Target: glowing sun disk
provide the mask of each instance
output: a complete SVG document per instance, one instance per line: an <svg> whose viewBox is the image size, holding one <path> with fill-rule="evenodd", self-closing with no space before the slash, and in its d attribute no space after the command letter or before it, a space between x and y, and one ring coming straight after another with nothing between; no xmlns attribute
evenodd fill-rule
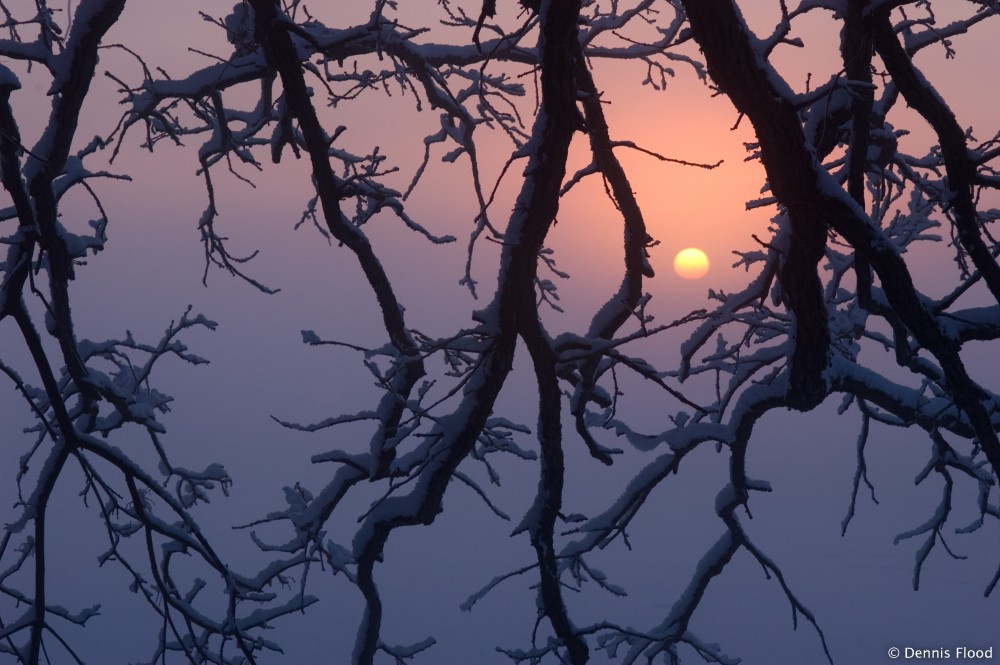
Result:
<svg viewBox="0 0 1000 665"><path fill-rule="evenodd" d="M675 272L683 279L698 279L706 275L709 269L709 260L706 254L702 250L695 248L686 248L679 252L676 256L673 264Z"/></svg>

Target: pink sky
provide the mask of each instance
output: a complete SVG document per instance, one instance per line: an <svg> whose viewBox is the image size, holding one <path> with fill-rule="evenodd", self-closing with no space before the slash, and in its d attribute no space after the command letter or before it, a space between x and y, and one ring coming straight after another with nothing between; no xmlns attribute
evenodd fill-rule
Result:
<svg viewBox="0 0 1000 665"><path fill-rule="evenodd" d="M196 169L197 136L183 150L164 146L153 155L136 150L137 131L112 170L133 174L135 182L98 184L111 218L108 249L79 272L77 316L82 337L121 336L126 328L151 338L190 304L221 322L220 331L191 338L191 347L214 361L210 367L167 369L165 391L177 395L176 413L166 421L186 463L221 459L237 478L233 501L208 509L217 523L251 518L278 505L281 484L303 478L318 483L327 469L308 468L309 455L330 447L328 438L291 435L266 417L272 415L304 422L370 406L376 392L356 355L302 347L298 331L307 328L348 342L370 344L380 335L376 312L352 256L329 245L310 227L291 232L310 193L305 160L265 168L252 189L217 170L221 226L236 249L263 250L248 272L283 292L268 298L214 270L201 288L202 254L195 227L206 200ZM684 161L725 163L712 171L658 161L641 154L621 154L652 234L662 243L652 254L657 276L649 283L658 320L667 321L703 304L707 288L737 289L748 277L731 268L733 249L754 249L751 233L764 234L771 210L745 211L745 202L759 195L763 175L756 163L746 163L743 142L753 140L747 121L734 131L735 111L680 64L665 93L637 86L645 72L637 65L597 64L598 86L604 90L613 136ZM770 470L787 496L803 496L801 507L763 503L758 529L770 534L807 533L797 542L787 543L788 560L827 614L844 613L833 635L842 653L860 654L850 641L868 625L884 620L887 632L941 619L938 603L960 586L964 600L987 568L942 568L926 594L908 593L910 551L887 546L892 534L913 525L894 521L909 502L927 499L909 487L916 470L892 466L914 435L885 434L889 453L874 462L887 483L907 487L880 512L870 509L853 541L836 537L848 487L855 422L835 429L831 407L818 413L762 423L759 465ZM392 220L377 220L367 230L391 273L413 326L437 335L468 324L470 312L490 297L475 301L459 284L466 238L476 212L465 161L443 166L432 159L431 170L412 201L414 215L433 232L458 235L455 246L430 246ZM573 279L560 283L566 314L546 316L554 332L576 327L616 288L621 275L621 223L594 179L565 200L551 238L559 264ZM444 558L401 535L388 554L399 555L412 545L413 561L385 570L385 580L401 582L388 628L418 639L433 616L404 602L417 594L432 594L441 575L461 578L443 593L448 610L522 552L492 526L489 534ZM180 43L222 52L214 30L196 15L197 8L222 15L231 3L176 0L169 9L131 2L113 35L178 77L207 62L201 55L177 50ZM991 23L956 41L958 59L945 61L934 47L917 59L965 124L978 126L977 139L996 129L1000 98L995 71L996 25ZM344 143L360 150L379 144L402 169L396 186L403 189L422 152L422 138L438 129L436 114L414 114L412 97L374 95L330 112L330 123L348 125ZM760 645L760 631L770 631L818 657L812 635L791 634L783 605L771 617L755 616L742 603L750 595L776 592L747 569L745 581L723 585L708 606L720 616L746 618L726 627L728 637L751 657L774 645ZM801 34L807 48L782 47L778 64L794 88L810 73L818 85L838 70L837 24L819 11ZM705 486L663 490L664 511L643 524L652 535L680 527L690 497L718 485L718 470L708 452L694 463ZM509 631L507 606L525 600L513 595L479 609L488 619L473 625L454 612L470 651ZM89 131L106 133L120 114L114 82L101 79L85 118ZM670 268L674 253L691 245L707 251L714 270L703 280L681 281ZM650 539L636 570L689 569L691 556ZM985 635L996 607L975 598L944 613L962 612L962 637ZM890 591L842 587L834 571L842 557L871 568L868 578L884 581ZM641 618L673 599L671 581L637 591L642 604L623 608ZM324 628L331 651L350 641L357 616L353 597L343 611L324 606L347 636ZM913 272L933 289L938 271L952 271L947 258L931 270L929 263L947 250L929 246ZM482 142L487 183L504 163L503 141L487 135ZM476 276L487 286L495 277L497 248L483 242L477 250ZM665 411L653 398L639 397L633 416L653 427L665 422ZM444 542L464 542L469 524L443 519L428 535ZM929 134L900 103L895 124L915 130L906 145L926 147ZM515 165L494 208L494 220L504 221L522 170ZM30 417L8 399L0 401L4 439ZM138 69L119 51L107 51L101 66L135 81ZM515 411L531 383L518 373L501 401ZM514 513L535 481L533 468L526 479L511 479ZM665 367L676 365L674 334L651 351ZM777 4L753 2L752 27L768 26ZM831 457L820 460L801 449L805 437L820 439ZM841 472L837 487L815 487L805 479L823 476L832 467ZM584 464L583 480L569 489L575 501L592 498ZM470 551L487 563L480 571L461 568ZM414 560L431 572L406 587ZM242 533L223 546L238 554L246 544ZM333 3L330 14L357 9L361 3ZM601 483L626 482L628 465ZM81 196L68 210L92 214ZM9 349L11 330L0 330L0 345ZM499 4L512 20L514 2ZM66 216L68 227L90 218ZM472 525L486 516L473 512ZM637 380L629 390L645 390Z"/></svg>

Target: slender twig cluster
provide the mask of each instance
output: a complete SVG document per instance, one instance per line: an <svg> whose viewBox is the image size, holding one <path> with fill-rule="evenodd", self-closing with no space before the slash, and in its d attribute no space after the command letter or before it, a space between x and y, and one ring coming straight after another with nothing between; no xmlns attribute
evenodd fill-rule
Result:
<svg viewBox="0 0 1000 665"><path fill-rule="evenodd" d="M0 652L34 665L56 648L81 662L59 625L92 621L98 607L69 610L50 602L46 577L54 490L74 465L86 478L82 498L98 515L108 544L100 563L115 563L161 623L150 663L177 652L192 663L250 663L281 644L264 636L273 622L314 604L307 581L313 568L346 576L364 598L352 662L369 665L383 654L401 664L434 645L434 638L399 647L385 641L377 571L396 529L433 524L454 481L471 488L500 520L512 519L469 467L482 464L490 483L499 484L497 452L538 467L537 493L512 532L528 539L533 561L492 579L462 607L468 610L500 583L533 575L537 614L530 647L500 649L516 662L589 662L595 649L618 662L678 662L695 653L710 663L739 662L689 628L707 589L740 552L776 580L795 617L804 616L833 662L821 625L772 556L745 529L754 494L772 488L746 471L754 424L775 408L810 411L832 397L860 415L857 465L844 531L856 512L862 487L876 493L865 462L873 423L924 430L928 461L917 482L940 478L942 498L932 515L897 539L920 538L913 583L936 545L954 555L946 536L958 486L975 487L979 519L959 531L996 527L1000 400L967 371L966 343L1000 338L1000 249L983 199L999 187L1000 138L977 143L914 63L914 53L935 45L954 55L952 39L1000 12L994 3L979 3L971 16L941 26L929 2L785 2L771 35L752 35L734 0L520 1L515 22L498 20L498 3L486 0L474 15L452 2L440 2L441 25L410 27L392 0L375 0L369 19L356 25L329 25L299 0L243 0L225 18L204 14L228 54L179 79L149 65L134 47L108 49L140 63L141 81L113 74L126 110L108 136L82 145L76 129L105 42L126 0L80 0L70 18L38 0L34 14L18 15L4 3L0 63L0 171L9 202L0 212L7 255L0 267L0 324L16 327L32 369L30 377L0 356L0 371L38 420L16 471L18 502L0 540L0 593L19 608L0 617ZM312 458L334 470L319 489L288 482L285 506L244 527L271 563L251 575L222 559L198 522L196 508L232 482L221 464L197 472L176 465L159 418L173 399L153 387L153 368L168 356L201 364L180 338L215 323L188 310L153 344L132 336L93 342L76 331L69 286L81 261L103 249L109 222L92 180L127 177L85 166L137 144L153 152L163 143L201 142L194 159L208 199L198 226L207 271L216 266L263 291L272 291L219 232L218 177L265 178L294 158L306 161L314 190L301 218L358 263L379 314L385 338L368 348L303 332L303 343L358 352L381 392L372 408L303 424L279 420L291 430L316 431L367 422L370 436L361 446L346 442ZM726 95L756 131L752 152L767 174L762 197L747 206L775 208L768 236L736 256L750 277L737 293L710 292L710 307L661 325L648 311L652 237L620 156L628 149L687 166L714 168L665 156L657 146L638 145L605 116L599 60L637 60L649 86L663 90L682 65ZM595 552L627 537L633 520L690 453L712 445L728 459L729 475L716 500L719 532L669 611L644 628L607 620L581 624L566 591L591 582L616 596L628 593L594 565ZM389 216L434 245L456 241L419 218L408 201L436 160L467 163L473 200L461 283L483 303L460 331L417 331L368 235L368 225ZM562 199L587 178L599 178L622 228L622 280L576 333L550 334L543 304L559 309L555 277L564 278L549 244ZM399 188L391 156L381 147L357 154L327 110L377 96L400 95L416 112L435 115L418 165ZM603 512L587 517L566 507L566 446L581 443L591 457L608 466L627 453L613 444L621 439L651 458ZM785 49L799 47L802 15L831 11L841 39L840 73L815 89L796 92L772 63ZM954 285L939 299L918 291L905 251L938 240L945 229L958 269ZM530 428L495 411L515 360L526 353L537 392L537 423ZM23 146L15 110L21 85L20 76L47 78L52 106L41 140ZM619 411L624 373L653 385L667 415L660 430L644 432ZM926 155L905 154L890 118L902 99L927 122L938 142ZM352 533L330 533L330 519L365 485L381 490ZM98 217L72 232L59 211L66 191L89 192ZM687 331L677 366L659 366L639 354L677 327ZM472 272L483 263L482 239L499 244L494 293L484 295ZM512 212L504 220L495 203L516 162L524 165ZM141 432L153 459L111 443L128 432ZM510 154L495 161L481 150L484 135L505 138ZM287 540L271 543L254 529L265 524L286 529ZM586 166L571 171L571 148L580 145L588 155ZM711 377L712 395L689 388L693 377ZM222 589L226 608L205 600L206 588ZM497 161L499 178L488 182L486 162ZM208 573L188 578L191 559Z"/></svg>

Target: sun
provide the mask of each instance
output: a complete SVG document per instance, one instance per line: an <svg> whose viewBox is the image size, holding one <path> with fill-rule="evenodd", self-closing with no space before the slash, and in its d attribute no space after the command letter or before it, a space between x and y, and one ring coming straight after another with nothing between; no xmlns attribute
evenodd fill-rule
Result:
<svg viewBox="0 0 1000 665"><path fill-rule="evenodd" d="M702 250L695 248L686 248L679 252L676 256L673 264L675 272L682 278L691 280L698 279L706 275L709 270L709 260L706 254Z"/></svg>

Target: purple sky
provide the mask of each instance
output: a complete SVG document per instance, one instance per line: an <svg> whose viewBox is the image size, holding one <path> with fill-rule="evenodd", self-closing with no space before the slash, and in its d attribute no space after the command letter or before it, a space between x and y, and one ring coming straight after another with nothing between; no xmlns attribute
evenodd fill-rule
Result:
<svg viewBox="0 0 1000 665"><path fill-rule="evenodd" d="M177 399L165 420L175 458L188 467L221 460L235 480L231 498L203 511L226 553L251 567L261 559L244 533L225 529L280 507L283 485L320 486L331 469L309 465L309 456L329 448L367 445L365 428L345 428L312 435L288 432L268 416L306 423L370 407L379 394L356 353L343 349L305 347L299 331L364 345L381 335L376 308L353 258L306 225L293 232L310 190L305 160L252 174L256 189L218 173L219 225L236 251L262 250L247 271L281 293L268 297L213 269L202 287L203 256L196 228L206 197L195 171L197 138L184 148L164 147L152 155L136 149L136 133L110 170L132 175L135 182L97 184L110 218L108 248L80 271L73 292L79 336L98 339L132 333L152 340L189 305L220 323L218 332L188 334L189 347L212 363L198 368L168 362L159 378L161 389ZM796 591L821 621L838 664L884 663L888 646L992 646L998 602L981 596L996 563L996 530L953 539L967 562L931 555L919 594L910 588L915 541L893 546L892 537L924 520L940 493L936 486L912 486L928 443L921 433L877 428L871 447L870 474L878 487L879 507L862 497L858 516L844 539L839 534L853 471L857 416L837 417L833 398L812 414L773 413L762 421L751 446L750 475L770 479L775 493L756 499L752 531L783 566ZM733 249L752 249L751 233L765 233L769 212L743 210L760 189L760 167L743 161L750 126L730 131L737 114L681 65L665 93L639 88L642 67L615 64L596 67L614 135L680 160L726 163L714 171L661 163L640 153L623 158L655 238L652 312L664 323L704 305L707 288L735 290L747 277L730 266ZM508 663L492 646L524 646L530 633L534 600L525 578L508 582L466 615L457 605L495 575L530 561L532 551L463 487L454 487L435 526L395 533L378 574L387 610L385 634L403 644L434 634L440 642L421 663ZM668 610L707 545L721 532L713 510L715 493L725 483L726 457L704 449L687 461L684 472L656 492L635 527L633 553L618 546L598 557L632 595L624 601L590 591L573 600L580 624L611 607L621 622L647 626ZM436 336L468 324L471 310L483 306L458 285L474 208L466 162L441 165L433 161L410 213L434 233L459 235L457 244L432 247L391 219L377 220L368 230L415 328ZM809 625L795 631L780 591L744 553L714 586L691 627L748 663L820 663L823 655ZM578 328L619 284L621 230L597 182L588 182L564 203L551 238L559 265L572 279L559 283L566 313L545 315L553 333ZM956 42L960 57L946 61L932 48L918 60L965 124L993 132L1000 100L995 74L995 22ZM214 34L195 12L207 3L178 0L165 9L132 3L113 35L177 77L205 64L204 57L177 49L184 44L219 51ZM398 185L404 188L422 152L422 137L436 130L435 114L413 114L411 97L374 95L330 112L330 123L348 125L344 140L357 150L379 144L401 168ZM315 576L323 603L306 615L279 623L290 663L335 662L349 653L360 612L359 594L348 584ZM77 477L64 486L59 527L67 533L64 567L53 568L69 604L127 584L111 570L93 571L98 550L72 495L80 484ZM606 471L572 442L566 505L590 515L611 501L648 456L634 455ZM122 634L130 610L107 597L101 619L78 636L95 662L125 662L146 656L150 632ZM833 21L810 22L803 51L785 47L781 70L793 85L825 81L837 67ZM31 417L9 388L0 403L0 440L8 442L0 473L8 478L25 441L17 432ZM498 500L516 523L533 498L537 468L510 462ZM629 416L650 432L669 425L659 396L637 379L625 380ZM535 417L526 353L500 399L502 413L533 426ZM118 118L114 82L100 79L84 119L90 133L107 133ZM670 270L674 253L691 245L707 251L714 269L703 280L683 281ZM954 269L942 245L916 254L916 281L930 290ZM680 330L639 346L661 367L676 366ZM498 251L485 242L477 249L474 273L489 299ZM497 137L485 138L484 179L490 183L506 156ZM330 528L348 533L376 490L360 494ZM100 67L134 79L137 70L120 51L108 51ZM83 197L67 202L65 224L84 224L92 213ZM516 166L493 216L503 221L521 170ZM895 126L914 125L907 150L929 138L905 112ZM3 356L18 343L11 326L2 326ZM13 487L0 488L0 505L12 505ZM751 15L751 26L768 26L769 14ZM210 2L204 10L222 15L230 5Z"/></svg>

